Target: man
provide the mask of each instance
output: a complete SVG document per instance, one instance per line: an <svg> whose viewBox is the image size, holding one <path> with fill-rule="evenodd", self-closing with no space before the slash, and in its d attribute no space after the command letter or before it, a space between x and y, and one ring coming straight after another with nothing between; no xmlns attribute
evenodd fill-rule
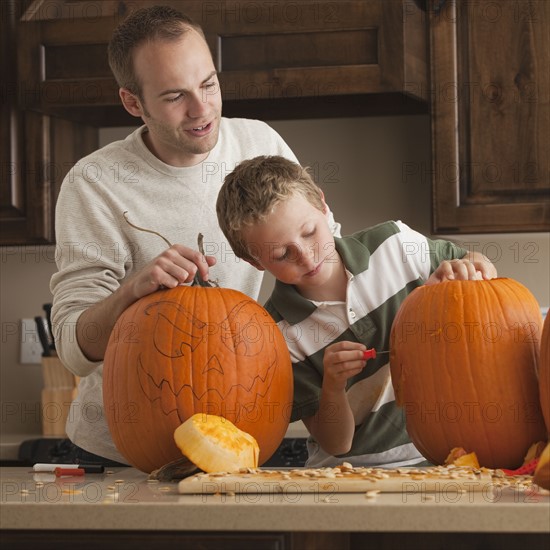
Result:
<svg viewBox="0 0 550 550"><path fill-rule="evenodd" d="M67 425L68 438L81 449L111 460L125 462L111 440L103 412L102 391L102 361L111 331L119 315L132 303L162 287L170 288L191 282L197 272L202 279L214 278L222 286L236 289L256 298L261 284L261 273L235 257L217 222L215 204L224 177L242 160L261 154L281 155L292 160L297 159L278 134L263 122L241 119L226 119L221 116L222 102L215 66L200 27L184 15L168 7L157 6L136 11L116 28L109 47L109 63L120 87L119 94L123 105L129 113L142 119L145 124L125 139L106 146L81 160L70 172L63 183L56 208L57 272L50 281L54 299L52 314L58 351L65 366L81 378L78 396L72 406ZM205 236L205 256L195 249L199 231ZM329 211L327 215L334 231L339 230ZM145 232L135 229L136 224L151 231ZM82 454L86 461L95 458ZM126 411L120 411L122 422Z"/></svg>

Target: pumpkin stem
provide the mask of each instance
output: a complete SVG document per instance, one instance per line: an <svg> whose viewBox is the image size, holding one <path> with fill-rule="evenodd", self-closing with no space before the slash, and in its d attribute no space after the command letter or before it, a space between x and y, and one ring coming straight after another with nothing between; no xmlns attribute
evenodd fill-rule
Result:
<svg viewBox="0 0 550 550"><path fill-rule="evenodd" d="M192 286L213 287L219 287L218 281L206 281L202 280L199 276L199 271L195 275ZM198 233L198 248L200 253L205 256L203 243L204 237L202 233Z"/></svg>
<svg viewBox="0 0 550 550"><path fill-rule="evenodd" d="M169 240L164 237L164 236L157 232L152 230L143 228L136 225L130 222L127 215L128 213L126 210L123 214L123 215L127 223L132 227L137 230L153 234L159 237L164 240L168 247L171 247L172 245Z"/></svg>
<svg viewBox="0 0 550 550"><path fill-rule="evenodd" d="M199 232L198 237L198 246L199 252L203 255L205 255L203 241L204 241L204 237L203 234Z"/></svg>
<svg viewBox="0 0 550 550"><path fill-rule="evenodd" d="M130 222L127 215L128 213L126 210L123 214L125 221L133 228L139 231L150 233L162 238L169 247L173 246L171 242L161 234L153 230L140 227ZM216 287L220 287L217 281L205 281L199 278L197 271L191 286ZM200 253L204 256L203 236L201 232L198 235L198 246Z"/></svg>

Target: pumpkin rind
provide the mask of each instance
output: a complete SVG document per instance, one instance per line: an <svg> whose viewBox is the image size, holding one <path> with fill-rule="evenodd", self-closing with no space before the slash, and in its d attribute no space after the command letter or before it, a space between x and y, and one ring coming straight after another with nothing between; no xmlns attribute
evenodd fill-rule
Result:
<svg viewBox="0 0 550 550"><path fill-rule="evenodd" d="M539 400L537 366L539 351L539 337L542 321L538 303L528 289L512 279L499 278L487 281L449 281L417 288L404 300L393 323L390 341L390 366L397 403L404 407L409 435L420 452L433 463L442 465L451 448L461 447L477 454L480 465L491 468L518 468L530 445L546 436Z"/></svg>
<svg viewBox="0 0 550 550"><path fill-rule="evenodd" d="M150 472L182 457L174 441L174 430L195 413L213 414L225 417L257 440L260 448L260 465L269 458L281 442L287 429L292 405L293 383L290 355L282 334L265 309L246 295L231 289L180 286L173 289L158 291L137 301L120 316L112 332L105 355L103 370L103 390L105 414L115 446L133 467Z"/></svg>
<svg viewBox="0 0 550 550"><path fill-rule="evenodd" d="M550 432L550 314L547 314L544 323L541 338L540 358L539 369L540 400L542 411L545 421L548 435Z"/></svg>

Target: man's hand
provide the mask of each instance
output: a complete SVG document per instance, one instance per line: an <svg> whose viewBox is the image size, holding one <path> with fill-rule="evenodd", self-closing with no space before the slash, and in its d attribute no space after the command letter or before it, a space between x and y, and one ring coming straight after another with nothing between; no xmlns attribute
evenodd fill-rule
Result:
<svg viewBox="0 0 550 550"><path fill-rule="evenodd" d="M192 282L197 272L204 281L208 280L209 267L215 265L216 259L212 256L205 256L198 251L182 245L176 244L168 248L122 285L131 289L131 294L137 300L161 288L174 288L181 284Z"/></svg>
<svg viewBox="0 0 550 550"><path fill-rule="evenodd" d="M215 264L216 260L211 256L205 256L198 251L182 245L175 244L168 248L138 272L123 283L113 294L89 308L80 315L76 327L78 344L86 357L92 361L101 361L104 357L105 352L111 332L118 318L125 309L141 298L150 294L163 287L168 288L174 288L180 284L191 282L197 272L203 280L207 280L209 267ZM99 331L94 332L95 337L91 341L86 335L88 326L100 327Z"/></svg>

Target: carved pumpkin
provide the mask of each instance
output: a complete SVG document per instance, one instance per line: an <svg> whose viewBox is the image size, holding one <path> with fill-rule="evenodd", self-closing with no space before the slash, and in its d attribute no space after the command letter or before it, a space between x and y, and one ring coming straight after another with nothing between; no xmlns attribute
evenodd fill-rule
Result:
<svg viewBox="0 0 550 550"><path fill-rule="evenodd" d="M240 292L228 289L180 286L174 289L158 291L134 303L119 318L111 335L105 355L103 375L104 407L110 431L117 448L130 464L143 471L150 472L183 457L174 440L174 431L196 412L223 416L256 439L260 448L260 464L268 459L281 442L287 429L292 405L293 383L290 357L284 338L268 313L256 302Z"/></svg>
<svg viewBox="0 0 550 550"><path fill-rule="evenodd" d="M541 340L539 372L540 392L540 399L542 410L546 425L547 431L550 435L550 314L547 314L544 322Z"/></svg>
<svg viewBox="0 0 550 550"><path fill-rule="evenodd" d="M409 435L420 452L433 463L443 464L451 448L460 447L476 453L480 464L485 467L514 469L520 466L531 443L547 438L540 406L537 370L540 330L542 321L538 303L529 290L514 280L501 278L487 281L449 281L417 288L405 299L394 320L390 340L390 366L397 403L404 407Z"/></svg>

